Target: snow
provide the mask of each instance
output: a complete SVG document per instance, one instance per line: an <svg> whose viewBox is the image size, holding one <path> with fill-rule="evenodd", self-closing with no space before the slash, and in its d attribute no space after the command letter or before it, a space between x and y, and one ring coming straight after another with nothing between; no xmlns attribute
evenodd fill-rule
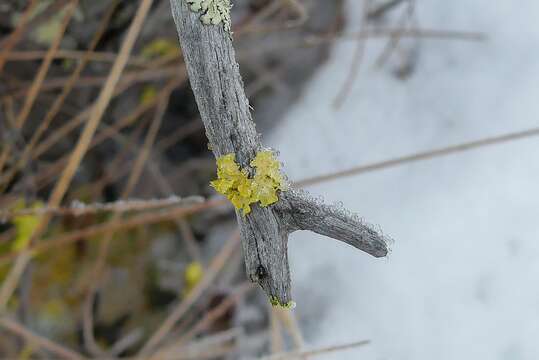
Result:
<svg viewBox="0 0 539 360"><path fill-rule="evenodd" d="M309 346L317 347L365 339L372 340L371 345L324 357L328 359L492 359L515 360L539 358L539 238L538 203L539 139L530 139L430 160L326 183L308 188L313 194L323 194L328 202L340 202L369 221L380 225L384 231L396 240L388 260L374 259L343 244L308 232L294 233L290 240L290 257L294 292L299 314L323 303L324 312L315 311L320 321L309 321L306 331ZM390 71L371 66L385 43L380 40L371 40L366 50L367 56L349 98L336 112L331 105L348 73L355 42L341 42L336 45L330 60L313 79L303 97L265 140L279 151L290 179L299 179L385 159L480 138L539 126L539 66L537 45L539 41L539 1L521 1L460 0L417 2L416 12L420 25L425 28L477 31L487 33L488 40L480 43L450 40L421 40L417 67L411 77L404 81L395 78ZM357 0L348 0L349 31L359 28L353 16L361 13L362 3Z"/></svg>

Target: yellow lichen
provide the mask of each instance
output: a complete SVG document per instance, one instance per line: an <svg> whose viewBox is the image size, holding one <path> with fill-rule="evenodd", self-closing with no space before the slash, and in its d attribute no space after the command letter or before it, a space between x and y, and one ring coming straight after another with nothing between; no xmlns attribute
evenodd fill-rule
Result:
<svg viewBox="0 0 539 360"><path fill-rule="evenodd" d="M217 159L217 173L218 179L211 182L211 186L218 192L226 196L237 209L241 209L244 215L250 213L251 209L250 205L257 202L264 207L272 204L278 201L277 191L281 190L285 190L285 183L280 170L280 164L271 151L260 151L250 164L255 170L255 174L253 178L249 178L248 172L244 169L242 171L236 162L234 154L229 154L222 156Z"/></svg>
<svg viewBox="0 0 539 360"><path fill-rule="evenodd" d="M184 274L184 287L183 291L185 296L186 295L193 290L192 289L196 287L202 279L204 275L204 271L201 263L197 261L192 261L194 262L189 263L186 268Z"/></svg>
<svg viewBox="0 0 539 360"><path fill-rule="evenodd" d="M16 236L12 246L12 251L20 251L26 249L28 245L35 230L40 222L40 215L30 214L28 215L23 215L17 216L13 219L13 223L15 227L16 231ZM38 201L31 205L31 209L35 209L43 207L43 203ZM16 209L23 209L25 204L24 201L20 201L16 206Z"/></svg>

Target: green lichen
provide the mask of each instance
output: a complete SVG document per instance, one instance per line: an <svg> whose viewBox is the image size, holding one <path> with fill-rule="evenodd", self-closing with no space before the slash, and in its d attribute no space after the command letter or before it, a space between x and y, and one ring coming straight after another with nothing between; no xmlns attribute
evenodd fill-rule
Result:
<svg viewBox="0 0 539 360"><path fill-rule="evenodd" d="M255 176L250 178L247 169L240 169L239 165L236 163L234 154L229 154L222 156L217 159L217 180L212 181L210 184L216 191L226 196L237 209L241 209L244 215L250 213L251 209L250 205L259 201L262 207L268 206L278 201L278 191L282 191L286 189L286 185L280 171L280 164L271 151L260 151L250 164L255 170Z"/></svg>
<svg viewBox="0 0 539 360"><path fill-rule="evenodd" d="M230 0L186 0L189 5L190 3L190 9L195 12L201 12L202 14L200 18L203 24L208 25L217 25L223 23L224 29L228 32L230 32L231 28L230 10L231 8Z"/></svg>
<svg viewBox="0 0 539 360"><path fill-rule="evenodd" d="M290 301L285 304L282 304L278 299L276 296L270 296L270 302L273 307L279 307L285 309L291 309L295 308L296 304L294 301Z"/></svg>

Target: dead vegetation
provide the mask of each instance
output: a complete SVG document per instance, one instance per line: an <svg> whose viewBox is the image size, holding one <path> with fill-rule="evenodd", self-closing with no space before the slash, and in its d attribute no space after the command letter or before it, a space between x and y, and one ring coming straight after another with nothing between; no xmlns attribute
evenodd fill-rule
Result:
<svg viewBox="0 0 539 360"><path fill-rule="evenodd" d="M167 1L13 0L0 4L0 277L0 325L3 335L0 340L0 356L8 358L109 358L135 356L143 349L145 357L159 359L232 358L273 354L267 358L304 358L318 351L304 352L304 340L293 313L270 308L266 299L245 278L237 231L230 224L233 208L207 186L216 171L189 84ZM269 129L300 93L301 87L327 55L327 46L337 39L359 40L350 71L353 75L361 63L364 42L371 37L387 37L387 46L377 62L381 67L397 52L396 76L403 78L412 74L417 53L414 43L400 47L401 39L431 37L481 40L481 35L420 28L413 18L413 1L366 2L362 19L366 24L358 34L342 34L342 1L258 0L234 1L233 32L247 93L254 108L259 129ZM538 134L533 130L413 155L296 182L305 185ZM351 75L334 101L336 106L346 100L348 89L358 80ZM401 20L390 26L384 21L385 13L402 11ZM339 345L326 351L343 349Z"/></svg>
<svg viewBox="0 0 539 360"><path fill-rule="evenodd" d="M0 52L1 141L0 158L2 286L0 292L5 337L0 350L4 357L110 357L135 355L144 346L159 359L180 351L194 358L224 354L258 354L269 346L266 334L271 317L291 328L297 342L301 337L289 314L276 315L245 279L235 232L218 230L233 212L223 200L215 198L208 185L215 172L187 79L167 1L50 1L13 1L2 6L0 16L5 20ZM287 32L299 42L306 32L328 33L340 28L339 5L309 4L327 8L321 19L307 20L307 8L295 2L238 1L234 10L236 36L249 95L254 105L285 89L280 102L290 103L298 93L298 84L309 77L328 51L323 47L303 47L291 59L283 57L274 32ZM260 118L260 126L269 128L279 113ZM301 68L291 82L284 76ZM308 59L309 65L297 63L300 58ZM256 53L248 51L256 41ZM274 351L284 351L285 347L277 346Z"/></svg>

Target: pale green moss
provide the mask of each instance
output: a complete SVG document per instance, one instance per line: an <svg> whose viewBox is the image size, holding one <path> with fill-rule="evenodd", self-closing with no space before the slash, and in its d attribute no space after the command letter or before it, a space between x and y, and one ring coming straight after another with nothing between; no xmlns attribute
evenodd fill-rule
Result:
<svg viewBox="0 0 539 360"><path fill-rule="evenodd" d="M231 8L230 0L186 0L189 5L190 3L190 9L195 12L201 12L202 14L200 18L203 24L208 25L217 25L223 23L224 29L228 32L230 32L231 28L230 10Z"/></svg>

